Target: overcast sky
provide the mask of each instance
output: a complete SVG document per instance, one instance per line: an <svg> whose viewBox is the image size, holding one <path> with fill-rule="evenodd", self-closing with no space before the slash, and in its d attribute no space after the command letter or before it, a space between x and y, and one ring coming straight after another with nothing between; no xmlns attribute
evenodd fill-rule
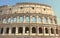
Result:
<svg viewBox="0 0 60 38"><path fill-rule="evenodd" d="M57 17L58 23L59 25L60 23L60 0L0 0L0 6L5 5L14 5L19 2L33 2L40 3L47 4L51 6L52 6L53 10Z"/></svg>

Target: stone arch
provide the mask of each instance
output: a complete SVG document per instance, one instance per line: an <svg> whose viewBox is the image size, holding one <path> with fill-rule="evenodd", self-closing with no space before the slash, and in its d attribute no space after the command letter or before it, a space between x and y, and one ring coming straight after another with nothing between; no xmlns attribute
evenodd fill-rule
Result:
<svg viewBox="0 0 60 38"><path fill-rule="evenodd" d="M7 20L9 24L11 20L11 19L12 18L8 18Z"/></svg>
<svg viewBox="0 0 60 38"><path fill-rule="evenodd" d="M24 18L23 16L20 16L19 19L20 22L23 22Z"/></svg>
<svg viewBox="0 0 60 38"><path fill-rule="evenodd" d="M48 23L53 23L53 22L52 18L49 18L48 21Z"/></svg>
<svg viewBox="0 0 60 38"><path fill-rule="evenodd" d="M9 28L7 26L5 34L6 32L8 35L9 31Z"/></svg>
<svg viewBox="0 0 60 38"><path fill-rule="evenodd" d="M3 23L6 23L6 18L4 18L2 19Z"/></svg>
<svg viewBox="0 0 60 38"><path fill-rule="evenodd" d="M58 29L56 29L56 34L58 34Z"/></svg>
<svg viewBox="0 0 60 38"><path fill-rule="evenodd" d="M48 33L48 28L45 28L45 33Z"/></svg>
<svg viewBox="0 0 60 38"><path fill-rule="evenodd" d="M29 27L25 27L25 33L29 33L30 29L29 31Z"/></svg>
<svg viewBox="0 0 60 38"><path fill-rule="evenodd" d="M13 27L11 32L13 33L11 34L15 34L16 32L16 27Z"/></svg>
<svg viewBox="0 0 60 38"><path fill-rule="evenodd" d="M43 22L46 23L47 19L48 18L44 17Z"/></svg>
<svg viewBox="0 0 60 38"><path fill-rule="evenodd" d="M41 27L39 27L39 33L43 33L43 31Z"/></svg>
<svg viewBox="0 0 60 38"><path fill-rule="evenodd" d="M51 28L51 34L54 34L54 30L55 29Z"/></svg>
<svg viewBox="0 0 60 38"><path fill-rule="evenodd" d="M18 27L18 33L23 33L23 27Z"/></svg>
<svg viewBox="0 0 60 38"><path fill-rule="evenodd" d="M36 28L34 27L32 27L32 33L36 33Z"/></svg>
<svg viewBox="0 0 60 38"><path fill-rule="evenodd" d="M15 17L13 18L14 22L15 24L17 20L17 17Z"/></svg>
<svg viewBox="0 0 60 38"><path fill-rule="evenodd" d="M29 22L30 21L29 16L26 16L25 19L26 22Z"/></svg>
<svg viewBox="0 0 60 38"><path fill-rule="evenodd" d="M32 22L36 22L36 17L34 16L32 16L31 20L32 18Z"/></svg>
<svg viewBox="0 0 60 38"><path fill-rule="evenodd" d="M40 22L41 22L41 17L39 15L37 21Z"/></svg>
<svg viewBox="0 0 60 38"><path fill-rule="evenodd" d="M57 24L56 18L55 20L54 18L54 23Z"/></svg>
<svg viewBox="0 0 60 38"><path fill-rule="evenodd" d="M3 34L3 28L1 28L1 33L0 34Z"/></svg>

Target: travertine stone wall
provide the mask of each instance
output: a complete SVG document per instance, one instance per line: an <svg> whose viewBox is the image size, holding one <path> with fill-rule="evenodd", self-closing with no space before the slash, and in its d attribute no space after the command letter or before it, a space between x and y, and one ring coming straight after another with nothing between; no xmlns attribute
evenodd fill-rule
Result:
<svg viewBox="0 0 60 38"><path fill-rule="evenodd" d="M58 38L59 37L58 24L57 24L57 17L55 15L51 7L51 6L45 4L38 4L38 3L17 3L16 5L13 5L13 6L7 6L8 5L0 6L0 38ZM22 27L23 30L22 30L22 33L18 33L19 30L18 29L19 27ZM12 33L12 29L15 27L15 30L14 33ZM9 31L8 33L6 34L6 28L9 28L8 32ZM22 17L23 19L22 22L20 21L20 17ZM32 29L33 27L36 29L34 30L35 33L32 32L33 31ZM29 30L26 31L26 29L25 28L28 27ZM29 21L28 22L26 20L27 16ZM42 29L42 33L39 33L40 30ZM39 18L40 18L40 21L39 21ZM33 22L33 20L36 20ZM39 28L42 28L39 30ZM25 33L25 31L28 33ZM46 31L46 30L48 30ZM28 31L28 32L27 31ZM36 31L36 32L35 31ZM48 31L48 32L47 32ZM47 33L46 32L47 32ZM53 33L52 33L53 32ZM8 37L7 37L8 36Z"/></svg>
<svg viewBox="0 0 60 38"><path fill-rule="evenodd" d="M28 13L26 12L31 13L38 13L51 15L55 16L55 15L51 7L51 6L46 5L42 4L37 4L39 5L32 3L33 4L29 4L25 3L26 4L23 3L21 4L16 4L16 5L11 7L9 6L1 6L0 10L2 10L1 14L9 14L13 13L11 14L16 13Z"/></svg>

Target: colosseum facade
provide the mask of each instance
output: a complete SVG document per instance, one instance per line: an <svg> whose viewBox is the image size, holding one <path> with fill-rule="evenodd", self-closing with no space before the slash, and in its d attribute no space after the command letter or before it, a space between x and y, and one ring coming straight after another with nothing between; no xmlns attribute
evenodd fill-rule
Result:
<svg viewBox="0 0 60 38"><path fill-rule="evenodd" d="M53 11L51 6L49 5L37 3L28 3L24 2L26 3L17 3L16 5L10 6L6 5L2 6L0 6L0 38L59 38L59 34L58 31L59 33L58 28L57 18L56 15L54 13L54 11Z"/></svg>

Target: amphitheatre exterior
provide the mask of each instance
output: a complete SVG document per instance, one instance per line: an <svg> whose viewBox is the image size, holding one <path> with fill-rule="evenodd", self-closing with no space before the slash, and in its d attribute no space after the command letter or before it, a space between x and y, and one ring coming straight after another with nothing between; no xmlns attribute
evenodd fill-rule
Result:
<svg viewBox="0 0 60 38"><path fill-rule="evenodd" d="M30 3L24 2L26 3L18 3L15 5L11 6L3 5L5 6L0 6L0 38L59 38L60 34L59 36L59 31L57 22L57 18L52 9L51 6L44 4L34 3Z"/></svg>

